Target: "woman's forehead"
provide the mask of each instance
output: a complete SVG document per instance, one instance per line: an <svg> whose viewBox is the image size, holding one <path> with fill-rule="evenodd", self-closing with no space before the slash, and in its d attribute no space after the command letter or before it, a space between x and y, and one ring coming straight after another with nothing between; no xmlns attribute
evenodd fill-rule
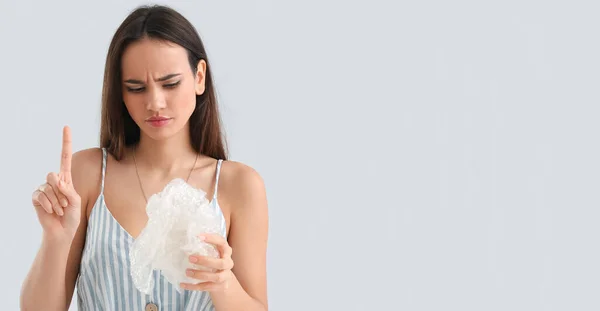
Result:
<svg viewBox="0 0 600 311"><path fill-rule="evenodd" d="M170 42L144 39L130 44L125 50L122 59L122 69L124 75L158 74L159 75L171 74L175 71L181 71L189 67L187 53L185 49L178 45Z"/></svg>

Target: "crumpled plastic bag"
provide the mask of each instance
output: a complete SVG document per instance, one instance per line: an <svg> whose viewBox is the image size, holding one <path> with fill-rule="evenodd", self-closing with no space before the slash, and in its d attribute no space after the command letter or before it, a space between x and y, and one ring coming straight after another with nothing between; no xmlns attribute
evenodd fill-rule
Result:
<svg viewBox="0 0 600 311"><path fill-rule="evenodd" d="M154 287L154 279L153 274L156 269L181 293L180 282L196 284L203 282L189 277L185 274L187 268L209 271L206 267L195 265L189 262L189 255L196 254L218 258L219 253L215 246L198 239L198 235L205 233L211 233L222 234L222 224L216 209L210 203L204 191L194 188L182 179L178 178L173 180L160 192L151 196L146 207L146 211L148 215L148 223L132 244L130 254L131 275L136 288L143 293L150 294Z"/></svg>

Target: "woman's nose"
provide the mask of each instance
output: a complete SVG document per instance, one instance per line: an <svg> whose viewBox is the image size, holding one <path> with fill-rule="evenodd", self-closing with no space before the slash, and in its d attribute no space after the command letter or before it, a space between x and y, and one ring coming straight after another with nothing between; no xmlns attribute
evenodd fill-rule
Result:
<svg viewBox="0 0 600 311"><path fill-rule="evenodd" d="M149 94L146 106L147 109L153 111L158 111L165 108L166 106L166 102L165 97L163 93L159 88L153 87L149 92Z"/></svg>

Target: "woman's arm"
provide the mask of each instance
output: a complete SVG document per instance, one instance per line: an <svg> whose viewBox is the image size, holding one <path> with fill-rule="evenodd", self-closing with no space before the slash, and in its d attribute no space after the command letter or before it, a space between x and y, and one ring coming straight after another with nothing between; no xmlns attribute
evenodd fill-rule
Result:
<svg viewBox="0 0 600 311"><path fill-rule="evenodd" d="M25 311L42 310L59 310L63 311L68 309L71 301L79 268L78 270L85 237L85 226L83 219L75 236L72 241L53 241L45 237L42 239L42 243L23 285L21 293L21 310Z"/></svg>
<svg viewBox="0 0 600 311"><path fill-rule="evenodd" d="M72 239L54 237L44 234L41 245L21 289L20 305L22 310L33 310L63 311L68 309L71 302L78 274L82 251L84 246L87 226L87 216L86 208L88 201L91 184L95 184L99 173L93 172L91 168L98 167L101 160L98 156L98 152L90 149L74 154L72 160L72 180L73 186L81 198L81 215L79 225ZM93 160L97 160L94 166Z"/></svg>
<svg viewBox="0 0 600 311"><path fill-rule="evenodd" d="M257 172L251 168L242 164L234 162L225 162L223 165L221 183L219 187L221 196L227 205L231 207L230 228L228 242L233 250L232 257L234 264L232 271L234 276L230 279L227 290L210 293L217 311L236 311L240 310L251 311L268 311L266 269L266 255L268 235L268 215L267 198L263 180Z"/></svg>

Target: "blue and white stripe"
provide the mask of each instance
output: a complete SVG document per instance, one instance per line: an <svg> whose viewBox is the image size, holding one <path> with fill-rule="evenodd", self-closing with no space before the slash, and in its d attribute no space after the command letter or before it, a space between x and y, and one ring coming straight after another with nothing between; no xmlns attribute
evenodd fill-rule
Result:
<svg viewBox="0 0 600 311"><path fill-rule="evenodd" d="M184 291L180 294L158 271L154 271L154 291L148 296L135 289L130 273L129 251L134 239L115 219L106 206L104 198L104 183L107 160L107 152L103 147L102 174L101 191L94 205L89 218L85 246L83 251L77 285L77 292L78 310L91 310L144 311L147 304L152 303L158 306L159 310L190 310L213 311L214 309L210 296L207 292L193 291ZM211 204L221 214L223 235L226 235L225 219L218 204L217 198L217 188L222 160L218 160L215 189Z"/></svg>

